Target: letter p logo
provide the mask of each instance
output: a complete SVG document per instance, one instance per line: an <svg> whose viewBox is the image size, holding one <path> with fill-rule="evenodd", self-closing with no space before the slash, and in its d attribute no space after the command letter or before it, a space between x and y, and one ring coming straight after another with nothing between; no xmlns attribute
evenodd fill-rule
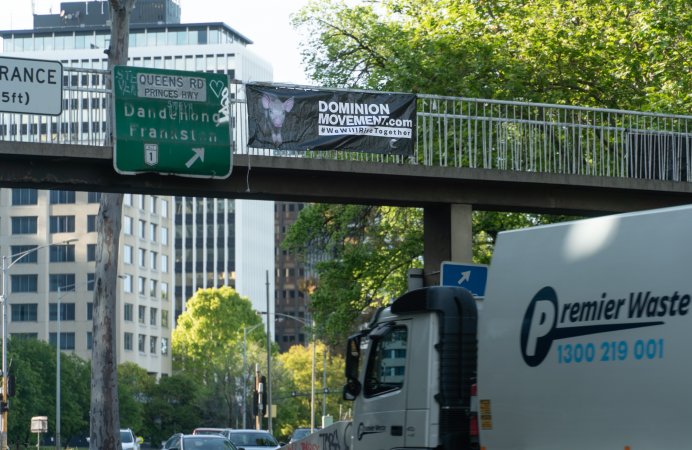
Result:
<svg viewBox="0 0 692 450"><path fill-rule="evenodd" d="M521 332L521 347L523 359L529 366L534 367L540 364L546 357L550 349L554 336L554 331L556 324L558 308L556 291L551 287L548 286L541 289L534 297L528 307L522 323Z"/></svg>

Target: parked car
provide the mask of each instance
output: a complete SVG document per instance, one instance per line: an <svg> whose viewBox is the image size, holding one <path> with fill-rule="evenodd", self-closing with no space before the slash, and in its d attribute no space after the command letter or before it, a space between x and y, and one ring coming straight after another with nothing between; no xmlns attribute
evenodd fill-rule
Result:
<svg viewBox="0 0 692 450"><path fill-rule="evenodd" d="M140 445L143 441L142 438L136 437L131 429L128 428L124 429L120 429L121 450L140 450Z"/></svg>
<svg viewBox="0 0 692 450"><path fill-rule="evenodd" d="M200 427L202 428L197 428L193 430L193 435L200 435L219 434L225 437L230 439L230 434L231 428L216 428Z"/></svg>
<svg viewBox="0 0 692 450"><path fill-rule="evenodd" d="M219 434L185 434L179 433L170 437L163 445L162 450L239 450L232 442L225 437Z"/></svg>
<svg viewBox="0 0 692 450"><path fill-rule="evenodd" d="M264 450L277 449L281 446L274 437L269 432L261 430L245 429L230 429L230 441L240 450Z"/></svg>

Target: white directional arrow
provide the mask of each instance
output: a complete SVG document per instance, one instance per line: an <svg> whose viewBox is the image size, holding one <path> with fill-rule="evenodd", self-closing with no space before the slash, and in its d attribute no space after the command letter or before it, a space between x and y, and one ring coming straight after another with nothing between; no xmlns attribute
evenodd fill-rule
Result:
<svg viewBox="0 0 692 450"><path fill-rule="evenodd" d="M203 148L192 148L192 150L195 154L186 162L186 167L189 168L195 163L198 159L204 162L204 153L205 149Z"/></svg>
<svg viewBox="0 0 692 450"><path fill-rule="evenodd" d="M457 283L460 285L466 281L469 281L470 279L471 271L465 271L461 273L461 277L458 281Z"/></svg>

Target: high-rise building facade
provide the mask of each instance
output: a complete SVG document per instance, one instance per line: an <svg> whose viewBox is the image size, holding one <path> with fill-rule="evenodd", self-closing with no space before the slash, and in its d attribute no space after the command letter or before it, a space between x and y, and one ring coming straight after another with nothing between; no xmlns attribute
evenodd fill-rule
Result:
<svg viewBox="0 0 692 450"><path fill-rule="evenodd" d="M134 361L158 376L171 373L170 335L177 316L184 310L186 301L197 289L230 285L249 298L258 311L267 311L267 292L274 293L274 202L180 197L155 197L129 193L123 208L123 231L120 250L118 312L118 362ZM24 190L1 189L0 196L0 254L8 255L20 245L30 245L11 231L13 224L25 221L37 230L28 241L36 245L51 244L64 237L79 238L73 245L74 261L65 261L59 271L39 249L35 292L11 293L10 305L15 301L36 306L18 307L15 321L11 315L8 330L13 334L50 340L52 301L50 288L72 281L72 275L58 281L58 274L74 274L76 288L74 306L60 306L62 317L75 317L74 348L60 346L89 358L90 303L94 292L79 292L80 280L93 276L94 267L87 246L95 244L96 234L87 231L98 209L98 202L90 202L98 194L73 192L74 203L53 205L49 190L22 195L38 198L34 205L13 205L14 192ZM233 80L272 81L271 65L247 48L251 41L223 23L180 24L180 5L174 0L139 0L131 17L129 65L154 68L225 73ZM59 13L34 16L35 29L0 31L3 56L61 61L65 68L95 69L93 73L65 75L64 86L104 86L102 69L106 69L110 34L108 1L63 2ZM70 112L57 118L0 117L0 139L22 140L30 134L40 142L57 142L57 135L96 144L105 132L105 94L92 94L94 90L63 99ZM54 233L50 226L55 217L70 216L74 231ZM33 289L34 277L17 278L18 289ZM11 273L26 271L29 266L17 263ZM67 319L61 322L61 330L71 333ZM77 331L76 321L81 321L84 330ZM264 276L269 272L269 287ZM269 301L272 313L274 300Z"/></svg>

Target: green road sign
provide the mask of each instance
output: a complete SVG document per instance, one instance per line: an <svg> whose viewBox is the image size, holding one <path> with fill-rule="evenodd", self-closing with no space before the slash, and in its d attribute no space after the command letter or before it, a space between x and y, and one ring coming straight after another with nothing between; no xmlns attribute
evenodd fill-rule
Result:
<svg viewBox="0 0 692 450"><path fill-rule="evenodd" d="M119 173L129 175L147 172L153 172L190 177L227 178L232 171L229 95L227 75L223 74L178 71L124 66L115 66L113 73L114 105L115 112L114 137L114 168Z"/></svg>

